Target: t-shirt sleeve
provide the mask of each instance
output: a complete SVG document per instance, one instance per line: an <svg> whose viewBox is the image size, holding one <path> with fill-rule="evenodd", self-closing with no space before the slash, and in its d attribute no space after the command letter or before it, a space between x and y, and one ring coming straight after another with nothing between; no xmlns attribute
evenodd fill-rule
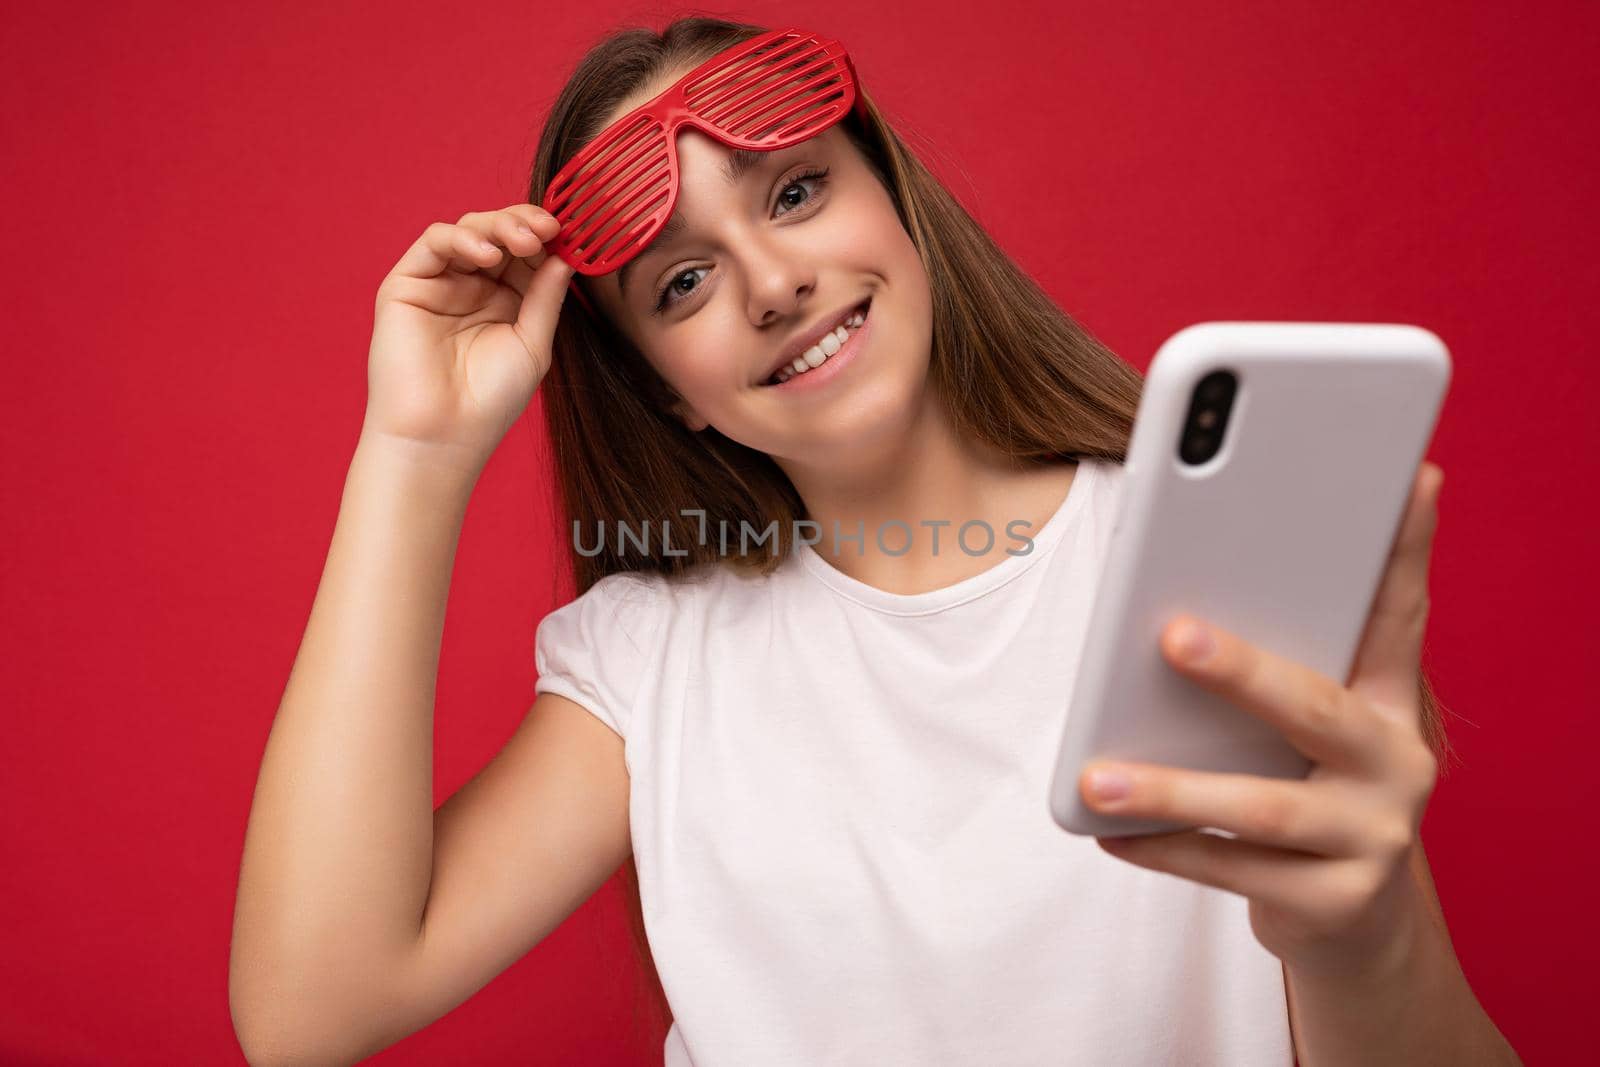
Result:
<svg viewBox="0 0 1600 1067"><path fill-rule="evenodd" d="M652 578L622 573L605 576L572 601L546 615L538 625L535 638L536 693L552 692L579 703L622 737L627 737L634 701L662 635L662 588Z"/></svg>

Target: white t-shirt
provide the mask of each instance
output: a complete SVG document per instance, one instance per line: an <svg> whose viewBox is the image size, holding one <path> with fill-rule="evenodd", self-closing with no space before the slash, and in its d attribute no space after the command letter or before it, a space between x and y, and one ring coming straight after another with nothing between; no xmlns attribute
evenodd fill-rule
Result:
<svg viewBox="0 0 1600 1067"><path fill-rule="evenodd" d="M580 702L625 739L633 846L648 939L675 1021L665 1041L667 1067L1118 1064L1287 1065L1293 1061L1281 964L1253 938L1244 898L1121 861L1052 822L1046 795L1091 604L1115 515L1121 465L1083 459L1064 501L1021 556L1017 538L996 529L996 564L956 585L906 596L853 580L808 545L767 578L709 564L676 581L648 573L611 575L540 622L536 636L537 689Z"/></svg>

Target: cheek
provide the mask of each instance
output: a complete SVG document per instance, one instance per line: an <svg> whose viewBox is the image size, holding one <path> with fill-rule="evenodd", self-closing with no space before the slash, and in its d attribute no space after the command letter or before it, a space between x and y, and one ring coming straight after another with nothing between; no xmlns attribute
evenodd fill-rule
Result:
<svg viewBox="0 0 1600 1067"><path fill-rule="evenodd" d="M841 203L833 216L825 250L819 249L818 261L849 269L876 273L886 268L890 257L897 254L892 251L896 231L904 238L896 217L890 207L886 224L881 206L869 198L862 198L847 204Z"/></svg>
<svg viewBox="0 0 1600 1067"><path fill-rule="evenodd" d="M892 286L903 289L915 287L926 288L923 266L914 244L902 225L888 193L872 179L866 178L871 190L862 192L838 215L849 220L841 225L835 247L839 262L866 273L887 275Z"/></svg>
<svg viewBox="0 0 1600 1067"><path fill-rule="evenodd" d="M726 340L718 344L714 338L707 338L704 343L696 344L692 342L677 345L669 352L661 354L658 370L680 395L692 400L697 396L723 387L730 373Z"/></svg>

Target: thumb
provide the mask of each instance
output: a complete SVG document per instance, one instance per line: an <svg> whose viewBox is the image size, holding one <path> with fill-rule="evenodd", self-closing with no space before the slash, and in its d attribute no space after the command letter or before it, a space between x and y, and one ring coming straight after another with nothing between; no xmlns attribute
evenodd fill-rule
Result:
<svg viewBox="0 0 1600 1067"><path fill-rule="evenodd" d="M550 253L533 273L523 294L516 322L517 332L524 337L531 350L549 352L558 319L567 296L569 283L575 272L571 265L558 256Z"/></svg>

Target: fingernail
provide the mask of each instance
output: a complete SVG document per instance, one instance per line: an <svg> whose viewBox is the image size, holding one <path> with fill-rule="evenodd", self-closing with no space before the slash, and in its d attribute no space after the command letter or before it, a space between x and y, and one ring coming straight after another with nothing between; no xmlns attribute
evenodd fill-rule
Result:
<svg viewBox="0 0 1600 1067"><path fill-rule="evenodd" d="M1088 776L1088 786L1091 796L1097 801L1114 801L1125 797L1131 792L1132 782L1128 774L1120 770L1109 768L1099 768L1091 771Z"/></svg>
<svg viewBox="0 0 1600 1067"><path fill-rule="evenodd" d="M521 234L529 236L533 235L533 232L531 228L525 224L519 223L516 226L517 231Z"/></svg>
<svg viewBox="0 0 1600 1067"><path fill-rule="evenodd" d="M487 252L498 252L498 247L491 242L485 240L479 242L482 249Z"/></svg>
<svg viewBox="0 0 1600 1067"><path fill-rule="evenodd" d="M1181 657L1187 662L1198 663L1209 657L1215 649L1215 642L1209 628L1193 620L1189 620L1180 624L1176 639L1177 649Z"/></svg>

